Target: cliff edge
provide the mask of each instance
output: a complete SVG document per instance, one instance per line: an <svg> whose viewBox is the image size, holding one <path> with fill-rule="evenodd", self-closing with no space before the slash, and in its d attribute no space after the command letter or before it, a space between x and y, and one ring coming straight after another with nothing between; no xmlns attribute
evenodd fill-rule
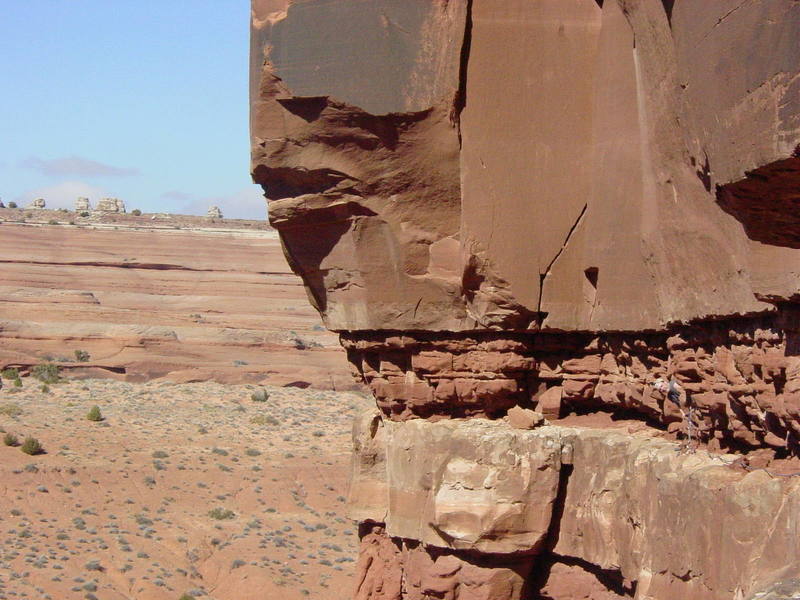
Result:
<svg viewBox="0 0 800 600"><path fill-rule="evenodd" d="M379 411L356 436L353 515L361 524L362 552L356 597L360 599L665 598L778 598L798 589L797 494L800 444L800 4L793 0L758 2L682 0L479 0L416 2L397 0L253 0L251 39L252 178L263 187L286 257L329 329L339 332L355 374L373 390ZM542 434L514 434L521 410ZM602 414L630 428L597 426ZM673 382L675 394L664 394L657 381ZM567 418L587 419L572 430Z"/></svg>

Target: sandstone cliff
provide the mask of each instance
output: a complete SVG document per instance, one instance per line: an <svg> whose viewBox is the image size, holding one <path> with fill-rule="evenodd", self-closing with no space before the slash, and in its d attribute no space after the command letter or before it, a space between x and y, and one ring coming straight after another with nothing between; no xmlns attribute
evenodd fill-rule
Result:
<svg viewBox="0 0 800 600"><path fill-rule="evenodd" d="M381 410L361 465L371 474L365 490L355 486L354 516L364 524L358 598L746 598L797 575L796 478L734 473L721 451L789 461L800 449L800 212L800 4L792 0L761 2L681 0L475 0L453 1L253 0L251 64L252 173L270 201L270 222L280 233L287 259L329 328L339 332L357 376L371 387ZM687 467L666 447L612 433L546 428L549 433L510 442L501 420L514 407L537 409L555 422L569 414L607 413L648 424L652 438L689 436L708 453ZM652 386L659 378L678 382L683 394L673 403ZM559 461L556 438L595 461ZM455 418L472 420L451 425L419 423Z"/></svg>

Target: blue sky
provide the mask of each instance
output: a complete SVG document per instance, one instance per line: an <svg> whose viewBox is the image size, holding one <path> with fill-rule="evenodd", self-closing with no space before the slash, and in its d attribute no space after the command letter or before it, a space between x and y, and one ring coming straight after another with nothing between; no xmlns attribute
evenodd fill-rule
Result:
<svg viewBox="0 0 800 600"><path fill-rule="evenodd" d="M219 205L227 217L265 218L265 207L259 188L250 182L248 167L248 98L249 0L0 0L0 191L1 200L25 203L35 197L44 197L49 207L72 207L76 196L89 196L93 203L102 196L120 197L130 210L203 214L211 203Z"/></svg>

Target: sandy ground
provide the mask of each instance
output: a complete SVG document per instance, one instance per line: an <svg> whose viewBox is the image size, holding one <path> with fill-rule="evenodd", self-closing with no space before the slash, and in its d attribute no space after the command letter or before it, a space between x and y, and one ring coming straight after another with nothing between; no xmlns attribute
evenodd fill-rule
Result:
<svg viewBox="0 0 800 600"><path fill-rule="evenodd" d="M7 379L0 395L0 428L21 438L35 436L47 452L33 457L23 453L20 447L0 445L0 598L65 599L177 599L190 597L241 600L270 598L335 600L349 596L356 549L356 529L344 516L352 415L372 402L355 393L268 387L269 400L259 403L250 398L257 386L208 383L173 384L164 382L130 383L111 380L74 380L53 385L44 393L39 382L27 376L17 391ZM104 420L96 423L85 418L93 404L100 407Z"/></svg>

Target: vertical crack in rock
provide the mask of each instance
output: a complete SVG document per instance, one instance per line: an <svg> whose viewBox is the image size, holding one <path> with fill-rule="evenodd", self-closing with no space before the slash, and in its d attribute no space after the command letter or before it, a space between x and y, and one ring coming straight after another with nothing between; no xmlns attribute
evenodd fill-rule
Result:
<svg viewBox="0 0 800 600"><path fill-rule="evenodd" d="M547 266L544 273L540 273L540 282L538 300L537 311L541 316L542 310L542 304L544 285L546 279L549 275L554 265L558 259L565 250L573 234L581 222L588 208L588 203L583 205L583 207L580 213L568 232L562 246Z"/></svg>
<svg viewBox="0 0 800 600"><path fill-rule="evenodd" d="M454 99L450 119L457 130L459 145L461 148L462 142L460 116L467 102L467 76L469 57L471 48L472 30L472 10L473 0L467 0L466 17L463 40L460 54L458 87Z"/></svg>
<svg viewBox="0 0 800 600"><path fill-rule="evenodd" d="M664 8L668 21L671 27L672 19L672 14L674 6L675 0L662 0L662 4Z"/></svg>
<svg viewBox="0 0 800 600"><path fill-rule="evenodd" d="M552 552L556 546L559 539L562 519L564 512L569 480L574 468L572 464L566 464L562 463L560 467L557 492L553 504L551 521L549 527L545 544L545 551Z"/></svg>

